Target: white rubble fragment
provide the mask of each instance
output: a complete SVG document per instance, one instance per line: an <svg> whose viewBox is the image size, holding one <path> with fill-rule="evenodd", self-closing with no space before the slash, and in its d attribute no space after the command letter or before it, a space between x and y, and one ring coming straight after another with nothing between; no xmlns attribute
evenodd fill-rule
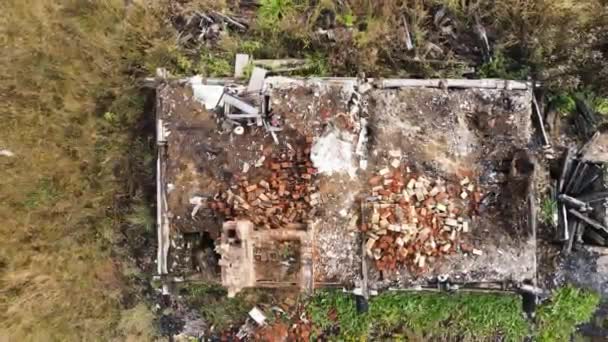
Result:
<svg viewBox="0 0 608 342"><path fill-rule="evenodd" d="M445 221L445 223L446 225L454 227L458 225L458 223L456 219L448 218Z"/></svg>
<svg viewBox="0 0 608 342"><path fill-rule="evenodd" d="M477 249L473 249L472 252L472 254L479 256L483 255L483 252L481 250Z"/></svg>
<svg viewBox="0 0 608 342"><path fill-rule="evenodd" d="M367 133L367 119L363 118L361 118L360 123L361 128L359 132L358 142L357 143L356 147L355 152L359 157L364 158L366 157L366 145L368 140Z"/></svg>
<svg viewBox="0 0 608 342"><path fill-rule="evenodd" d="M11 157L13 157L15 154L11 151L7 149L0 149L0 156Z"/></svg>
<svg viewBox="0 0 608 342"><path fill-rule="evenodd" d="M194 97L195 99L204 105L207 110L211 110L221 103L220 102L222 96L224 92L224 86L218 85L209 85L203 84L203 80L201 76L194 76L189 79L188 82L192 88Z"/></svg>
<svg viewBox="0 0 608 342"><path fill-rule="evenodd" d="M339 215L342 217L346 217L348 215L348 211L347 209L343 209L339 211Z"/></svg>
<svg viewBox="0 0 608 342"><path fill-rule="evenodd" d="M247 92L249 93L253 93L261 91L263 87L265 78L268 71L264 69L259 67L254 67L247 88Z"/></svg>
<svg viewBox="0 0 608 342"><path fill-rule="evenodd" d="M200 196L195 196L189 199L190 204L195 205L191 213L191 217L194 218L199 210L203 206L204 200L205 199Z"/></svg>
<svg viewBox="0 0 608 342"><path fill-rule="evenodd" d="M266 317L262 311L258 308L257 307L253 307L249 313L249 315L257 324L262 325L265 323Z"/></svg>
<svg viewBox="0 0 608 342"><path fill-rule="evenodd" d="M254 166L257 168L262 166L265 160L265 156L262 156L256 161Z"/></svg>
<svg viewBox="0 0 608 342"><path fill-rule="evenodd" d="M468 197L468 193L464 191L460 194L460 196L462 199L466 199Z"/></svg>
<svg viewBox="0 0 608 342"><path fill-rule="evenodd" d="M359 168L362 170L366 170L368 165L368 161L365 159L361 159L359 162Z"/></svg>
<svg viewBox="0 0 608 342"><path fill-rule="evenodd" d="M245 70L248 65L250 60L250 56L247 54L236 54L235 62L235 66L234 77L236 78L240 78L245 76Z"/></svg>
<svg viewBox="0 0 608 342"><path fill-rule="evenodd" d="M248 172L250 168L250 164L246 162L244 162L243 167L243 171L241 172L246 173Z"/></svg>
<svg viewBox="0 0 608 342"><path fill-rule="evenodd" d="M390 157L395 158L400 158L401 156L401 151L399 150L391 150L388 152Z"/></svg>
<svg viewBox="0 0 608 342"><path fill-rule="evenodd" d="M233 131L236 135L240 135L244 134L244 130L245 131L243 126L236 126Z"/></svg>
<svg viewBox="0 0 608 342"><path fill-rule="evenodd" d="M465 177L465 178L461 180L460 185L463 186L469 184L470 181L468 177Z"/></svg>
<svg viewBox="0 0 608 342"><path fill-rule="evenodd" d="M416 183L415 179L410 179L410 180L407 185L408 190L409 189L413 189L414 188L414 184Z"/></svg>
<svg viewBox="0 0 608 342"><path fill-rule="evenodd" d="M394 168L398 168L400 165L400 160L398 159L393 159L391 163L391 166Z"/></svg>
<svg viewBox="0 0 608 342"><path fill-rule="evenodd" d="M352 144L339 138L337 134L333 132L331 132L316 140L311 149L311 159L315 167L320 174L346 173L353 177L356 175L357 168L354 162L353 153L353 148Z"/></svg>
<svg viewBox="0 0 608 342"><path fill-rule="evenodd" d="M426 256L422 255L421 255L418 261L418 264L419 268L424 268L425 266Z"/></svg>

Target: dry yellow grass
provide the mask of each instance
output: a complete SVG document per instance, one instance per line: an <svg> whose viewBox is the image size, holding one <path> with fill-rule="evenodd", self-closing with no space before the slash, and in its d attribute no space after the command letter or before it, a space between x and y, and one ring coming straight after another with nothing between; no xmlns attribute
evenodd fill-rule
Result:
<svg viewBox="0 0 608 342"><path fill-rule="evenodd" d="M141 113L142 107L132 75L139 71L145 73L169 58L171 35L162 28L168 27L156 9L137 4L126 9L122 0L93 1L5 0L0 3L0 76L0 146L15 153L14 157L0 157L0 340L32 341L131 340L149 340L155 333L150 329L140 329L150 325L152 317L140 306L123 312L120 302L126 283L121 271L122 263L115 259L111 246L122 218L112 213L114 195L122 191L122 180L114 176L114 169L121 168L128 153L131 125ZM116 114L111 122L103 115L107 109ZM146 321L136 324L133 317Z"/></svg>

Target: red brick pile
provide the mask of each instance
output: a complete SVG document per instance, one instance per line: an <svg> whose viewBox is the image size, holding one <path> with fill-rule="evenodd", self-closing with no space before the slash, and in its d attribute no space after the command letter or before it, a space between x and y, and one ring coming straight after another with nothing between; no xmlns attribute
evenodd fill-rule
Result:
<svg viewBox="0 0 608 342"><path fill-rule="evenodd" d="M227 191L221 193L216 196L217 200L210 203L210 207L220 213L227 219L250 219L258 228L277 229L281 228L296 229L306 229L311 209L320 202L321 197L314 182L316 171L310 159L311 140L309 138L304 146L280 155L273 155L266 159L263 166L268 170L269 176L257 181L253 182L245 175L238 178L236 183Z"/></svg>
<svg viewBox="0 0 608 342"><path fill-rule="evenodd" d="M414 270L424 270L439 258L457 252L478 254L482 253L463 241L463 236L471 230L470 216L475 213L482 196L480 191L467 177L456 184L449 183L441 179L432 180L423 176L397 169L391 170L387 168L379 171L378 175L372 177L369 181L375 200L364 205L364 219L360 228L366 235L366 254L374 260L377 268L383 271L391 271L396 269L398 265L403 264Z"/></svg>

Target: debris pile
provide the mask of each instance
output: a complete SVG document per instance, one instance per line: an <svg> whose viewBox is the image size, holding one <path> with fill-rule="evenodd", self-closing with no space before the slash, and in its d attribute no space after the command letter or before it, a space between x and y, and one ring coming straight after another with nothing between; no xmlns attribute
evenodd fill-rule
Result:
<svg viewBox="0 0 608 342"><path fill-rule="evenodd" d="M462 179L459 184L453 184L439 178L432 180L422 175L418 175L406 168L405 173L396 161L393 170L387 168L380 170L378 174L369 179L369 184L372 188L372 195L364 205L364 214L361 229L366 235L366 254L375 260L376 267L382 271L396 270L398 264L404 264L414 270L423 270L440 257L459 251L480 255L481 251L476 249L461 238L462 234L467 234L471 228L471 219L482 197L480 189L467 178Z"/></svg>
<svg viewBox="0 0 608 342"><path fill-rule="evenodd" d="M213 11L206 13L197 11L192 13L176 15L173 20L174 26L178 32L178 42L183 46L191 48L197 48L204 44L213 43L217 42L224 31L228 28L243 32L247 30L248 24L244 18L226 15L217 11Z"/></svg>
<svg viewBox="0 0 608 342"><path fill-rule="evenodd" d="M287 153L271 156L267 161L264 156L258 161L258 165L264 165L270 172L270 176L253 183L245 176L241 176L236 184L232 185L229 190L217 194L214 200L209 203L209 207L224 216L226 220L237 219L249 219L259 228L276 229L280 228L295 229L306 229L308 220L314 213L313 209L322 199L314 179L317 172L310 159L310 154L312 139L308 137L304 146L292 149Z"/></svg>
<svg viewBox="0 0 608 342"><path fill-rule="evenodd" d="M595 160L590 160L583 155L577 155L573 149L569 149L566 153L563 164L562 171L557 187L558 217L558 239L564 242L564 252L569 253L572 249L575 242L582 244L585 240L597 245L608 246L608 190L605 185L605 164Z"/></svg>

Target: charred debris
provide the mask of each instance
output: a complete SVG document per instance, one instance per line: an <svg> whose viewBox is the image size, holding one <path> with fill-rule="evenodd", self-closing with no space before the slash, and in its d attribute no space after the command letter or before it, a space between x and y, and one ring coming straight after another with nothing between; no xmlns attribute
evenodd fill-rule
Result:
<svg viewBox="0 0 608 342"><path fill-rule="evenodd" d="M607 172L606 165L608 148L606 134L598 131L583 145L579 148L573 147L568 148L563 159L560 176L556 185L556 199L558 206L557 240L564 243L564 253L570 253L577 245L590 244L601 246L607 246L608 240L608 190L606 186Z"/></svg>

